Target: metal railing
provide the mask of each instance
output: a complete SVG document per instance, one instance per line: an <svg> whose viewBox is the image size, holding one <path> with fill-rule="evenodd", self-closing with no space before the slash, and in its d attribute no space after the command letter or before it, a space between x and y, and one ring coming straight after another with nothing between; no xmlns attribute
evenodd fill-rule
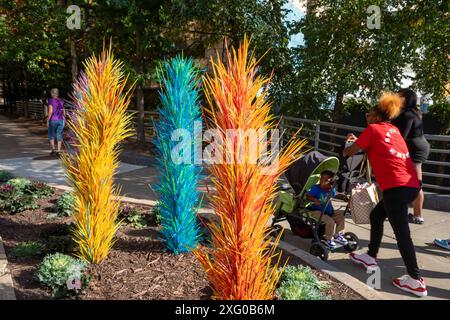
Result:
<svg viewBox="0 0 450 320"><path fill-rule="evenodd" d="M146 141L150 141L154 136L155 138L155 131L153 125L153 121L158 119L158 113L154 111L144 111L144 125L145 139ZM132 114L133 114L133 118L132 125L135 132L135 133L132 137L128 138L132 140L137 140L137 135L136 131L137 127L137 115L138 111L136 110L127 110L127 113Z"/></svg>
<svg viewBox="0 0 450 320"><path fill-rule="evenodd" d="M153 125L153 121L158 119L158 113L154 111L144 111L144 125L145 139L147 142L151 142L151 141L155 135L155 131ZM128 138L129 140L136 141L137 139L137 117L138 111L136 110L126 110L127 113L132 115L132 128L134 132L132 136ZM67 107L68 110L70 110L70 107Z"/></svg>
<svg viewBox="0 0 450 320"><path fill-rule="evenodd" d="M28 117L33 119L40 120L44 119L47 115L47 108L44 103L40 100L35 100L31 101L28 101ZM146 141L150 141L155 136L155 132L153 126L153 120L158 119L158 113L154 111L144 111L144 128ZM14 113L20 116L25 116L26 101L16 101L12 103L15 105ZM137 122L137 110L127 110L127 113L133 114L132 126L135 132L133 136L128 139L137 140L136 126ZM70 105L66 104L65 107L70 113Z"/></svg>
<svg viewBox="0 0 450 320"><path fill-rule="evenodd" d="M41 100L35 100L31 101L28 101L28 117L40 120L40 119L44 119L45 115L45 110L44 105ZM25 116L26 105L26 101L17 101L15 102L16 108L16 113L21 116Z"/></svg>
<svg viewBox="0 0 450 320"><path fill-rule="evenodd" d="M282 140L282 144L288 141L296 131L301 128L300 132L297 136L308 140L309 146L324 154L340 157L347 133L351 132L356 134L362 132L364 128L360 127L321 121L297 118L286 116L281 116L279 124L283 135ZM430 142L431 146L429 159L424 164L423 172L424 180L424 188L434 190L438 190L450 193L450 136L438 135L425 135L426 139ZM153 120L158 119L158 113L153 111L144 111L144 126L146 141L150 141L155 135L155 131L153 125ZM28 101L28 116L37 119L43 119L46 114L46 108L41 101ZM135 133L130 139L137 140L136 127L137 110L128 110L127 113L133 113L133 128ZM20 115L24 115L25 101L16 101L16 112Z"/></svg>
<svg viewBox="0 0 450 320"><path fill-rule="evenodd" d="M361 133L365 128L321 121L297 118L286 116L280 116L280 130L283 134L282 143L287 142L298 129L302 128L298 137L307 139L310 147L326 155L341 156L340 152L343 148L345 139L348 133ZM425 137L432 146L429 158L424 164L423 170L424 182L424 189L436 190L450 192L450 176L448 167L450 167L450 136L440 135L427 135L426 133ZM439 147L432 147L438 143L442 146ZM436 183L437 179L441 183Z"/></svg>

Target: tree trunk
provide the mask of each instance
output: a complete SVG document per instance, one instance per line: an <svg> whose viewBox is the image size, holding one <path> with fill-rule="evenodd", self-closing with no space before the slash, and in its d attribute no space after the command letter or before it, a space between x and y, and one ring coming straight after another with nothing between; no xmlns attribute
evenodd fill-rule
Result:
<svg viewBox="0 0 450 320"><path fill-rule="evenodd" d="M77 58L76 45L75 40L72 38L69 39L70 45L70 46L71 65L72 83L76 82L78 75L78 69Z"/></svg>
<svg viewBox="0 0 450 320"><path fill-rule="evenodd" d="M338 91L336 95L336 98L334 107L332 115L332 122L334 123L338 123L341 119L342 114L343 110L343 101L344 93L340 91ZM342 148L330 145L332 153L333 152L340 153ZM336 139L334 136L330 136L326 139L332 143L336 143ZM333 134L337 134L337 129L335 128L331 128L330 132Z"/></svg>
<svg viewBox="0 0 450 320"><path fill-rule="evenodd" d="M334 122L338 122L341 118L343 110L343 103L344 93L340 91L338 91L336 95L336 98L332 116L332 121Z"/></svg>
<svg viewBox="0 0 450 320"><path fill-rule="evenodd" d="M137 141L140 146L144 145L145 141L144 116L145 115L144 110L145 103L144 99L143 88L143 83L144 69L142 52L141 41L141 30L137 29L136 32L136 65L138 74L141 79L138 83L136 88L137 108L138 113L137 116L137 123L136 128L137 132Z"/></svg>
<svg viewBox="0 0 450 320"><path fill-rule="evenodd" d="M28 87L27 74L25 70L24 69L23 76L23 83L22 81L23 87L23 103L24 117L28 118L29 117L29 113L28 96Z"/></svg>

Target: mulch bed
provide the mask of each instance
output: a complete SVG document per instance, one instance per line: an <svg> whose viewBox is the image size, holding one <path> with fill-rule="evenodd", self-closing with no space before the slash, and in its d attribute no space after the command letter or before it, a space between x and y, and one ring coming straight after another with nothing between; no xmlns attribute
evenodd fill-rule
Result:
<svg viewBox="0 0 450 320"><path fill-rule="evenodd" d="M182 299L211 299L212 292L202 268L191 252L180 255L174 255L167 252L158 237L159 226L152 226L142 229L134 229L126 225L122 225L117 234L117 240L107 259L98 265L93 265L89 267L92 279L88 288L78 299L90 300L105 299L130 299L134 300L161 299L177 300ZM0 233L2 237L8 258L8 266L12 275L17 299L51 299L50 291L39 283L34 277L37 266L42 260L43 255L31 258L15 259L9 254L14 246L23 241L39 241L41 232L53 228L59 224L70 223L71 218L47 219L46 217L62 191L56 191L55 195L47 199L39 201L40 209L27 211L13 215L0 215ZM330 282L330 288L324 292L333 299L363 299L356 292L320 271L314 270L319 279ZM289 264L295 265L303 263L296 257L284 252L284 257L289 257ZM135 206L147 212L151 209L143 206Z"/></svg>

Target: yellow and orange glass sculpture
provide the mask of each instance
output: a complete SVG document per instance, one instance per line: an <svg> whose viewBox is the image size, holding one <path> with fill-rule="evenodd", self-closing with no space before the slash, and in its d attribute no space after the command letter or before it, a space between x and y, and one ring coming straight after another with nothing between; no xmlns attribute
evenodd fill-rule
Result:
<svg viewBox="0 0 450 320"><path fill-rule="evenodd" d="M215 189L209 196L212 205L221 223L210 223L208 227L211 234L211 250L194 251L205 271L213 291L213 297L217 299L248 300L272 299L280 275L278 269L280 255L276 254L275 249L279 239L271 239L267 224L274 210L272 202L276 192L276 181L286 168L299 157L306 141L291 140L286 147L278 156L277 162L273 162L269 165L259 161L255 163L249 156L254 145L244 138L238 143L226 148L225 156L232 160L212 164L209 168ZM213 63L213 76L206 76L204 80L207 106L203 107L208 127L220 131L222 140L230 144L231 140L226 133L228 129L241 129L244 133L249 130L269 132L278 126L270 112L271 104L268 98L268 87L270 79L257 74L257 61L249 50L249 41L245 38L238 50L228 51L225 64L218 59ZM266 143L259 141L263 145L268 146L276 142L268 138ZM239 162L238 158L242 155L243 150L244 161Z"/></svg>

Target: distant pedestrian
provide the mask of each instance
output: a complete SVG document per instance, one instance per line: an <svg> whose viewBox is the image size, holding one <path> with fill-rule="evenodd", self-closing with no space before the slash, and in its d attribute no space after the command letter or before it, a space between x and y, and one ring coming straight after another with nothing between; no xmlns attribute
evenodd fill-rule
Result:
<svg viewBox="0 0 450 320"><path fill-rule="evenodd" d="M424 135L422 113L417 106L417 96L415 92L409 89L402 89L397 93L404 98L403 109L400 115L392 121L392 124L396 126L407 143L409 154L414 164L418 178L422 186L422 165L428 158L430 150L430 146ZM422 216L422 209L424 201L424 194L422 188L413 204L413 208L414 214L409 214L408 216L411 223L420 224L424 224L424 219Z"/></svg>
<svg viewBox="0 0 450 320"><path fill-rule="evenodd" d="M64 107L64 101L59 98L59 92L57 88L53 88L51 91L51 97L48 101L48 116L47 120L48 134L50 142L51 148L51 156L57 155L61 152L62 136L64 125L66 115ZM57 145L57 149L55 151L55 143L54 141L55 135L56 132Z"/></svg>

